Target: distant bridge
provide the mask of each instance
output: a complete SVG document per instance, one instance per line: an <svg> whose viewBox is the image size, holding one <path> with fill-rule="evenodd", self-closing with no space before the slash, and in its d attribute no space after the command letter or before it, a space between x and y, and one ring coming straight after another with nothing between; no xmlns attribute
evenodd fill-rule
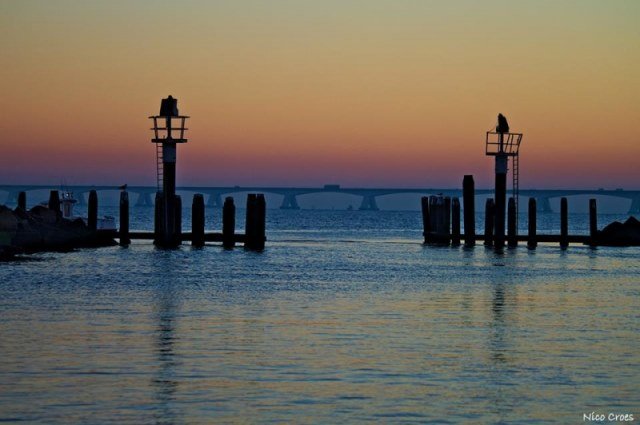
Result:
<svg viewBox="0 0 640 425"><path fill-rule="evenodd" d="M284 196L280 209L299 209L297 197L303 195L318 193L336 193L353 195L361 197L360 210L378 210L376 198L387 195L412 193L424 195L442 194L446 196L452 196L462 197L461 189L441 188L348 188L337 185L326 185L322 187L285 187L243 186L217 187L181 186L176 189L180 191L189 191L208 195L207 206L222 207L222 196L243 192L269 193ZM520 194L523 198L532 197L538 199L538 207L540 211L547 212L551 211L549 200L553 198L581 195L601 195L627 199L631 199L630 214L640 213L640 190L613 190L595 189L591 190L549 189L521 189ZM8 192L6 203L16 203L19 191L54 190L60 187L55 185L0 185L0 191ZM152 206L154 197L157 190L156 186L128 186L127 191L138 195L136 206ZM84 195L91 190L104 191L119 191L119 186L100 185L90 186L67 186L76 196L81 205L85 203ZM494 189L476 189L476 195L482 195L493 194Z"/></svg>

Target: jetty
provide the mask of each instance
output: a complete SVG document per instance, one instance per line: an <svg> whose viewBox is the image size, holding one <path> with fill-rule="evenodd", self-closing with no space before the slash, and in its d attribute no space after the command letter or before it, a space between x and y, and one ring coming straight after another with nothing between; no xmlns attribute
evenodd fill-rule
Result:
<svg viewBox="0 0 640 425"><path fill-rule="evenodd" d="M190 241L193 247L204 247L206 242L220 242L224 248L231 249L240 243L248 250L263 251L266 240L266 203L264 194L254 193L247 194L245 233L236 233L236 209L233 197L227 197L222 208L222 228L220 232L206 232L204 195L200 193L194 195L192 202L192 228L190 232L182 232L182 199L176 192L177 145L186 143L186 121L190 117L178 114L177 99L170 96L161 100L159 115L149 116L153 123L151 142L156 145L157 181L154 209L154 232L130 231L130 206L127 185L120 187L119 212L119 229L99 230L97 189L89 190L86 224L81 220L67 220L62 217L60 205L60 196L57 190L51 190L48 207L38 206L26 212L27 198L26 191L20 191L17 195L18 206L14 212L5 207L1 212L3 220L0 224L0 245L3 254L11 255L20 252L57 249L70 247L113 245L116 237L122 246L127 246L134 240L152 240L155 245L161 248L175 248L185 241Z"/></svg>
<svg viewBox="0 0 640 425"><path fill-rule="evenodd" d="M99 200L96 190L92 190L89 195L86 224L78 220L66 220L62 217L58 190L53 190L50 194L50 200L47 206L38 205L28 211L26 207L27 197L26 192L20 192L18 206L13 210L0 205L0 233L8 235L0 239L0 245L4 246L4 251L14 253L70 249L80 247L94 247L118 244L126 246L135 240L149 240L161 247L167 247L156 242L162 239L161 223L155 220L154 231L131 231L129 227L130 219L129 193L125 190L121 190L119 209L119 228L111 230L97 229ZM266 240L266 202L263 194L248 194L247 201L244 233L236 233L236 209L233 197L227 197L222 210L222 230L218 232L205 230L205 206L202 194L194 194L192 206L192 229L187 232L182 232L181 208L175 219L176 226L173 243L191 242L193 247L204 247L206 242L221 243L224 248L230 249L239 244L250 250L260 251L264 249ZM160 215L158 210L163 206L159 203L156 209L156 218Z"/></svg>
<svg viewBox="0 0 640 425"><path fill-rule="evenodd" d="M477 241L482 241L485 246L501 250L506 245L511 248L517 247L519 242L526 242L529 249L535 249L538 242L557 243L565 250L571 243L587 244L592 246L605 245L619 246L640 245L640 222L631 216L625 223L612 223L599 232L597 221L597 202L595 198L589 199L589 235L570 235L568 229L568 197L560 197L560 234L537 234L537 214L539 210L536 198L530 197L528 201L528 228L527 235L518 235L519 187L519 155L523 134L510 132L510 128L505 116L499 113L495 130L487 131L485 141L485 155L495 157L495 184L494 197L486 199L484 232L476 235L475 212L475 183L472 175L465 175L462 184L464 235L460 229L460 203L458 197L447 196L443 194L421 198L424 244L459 245L464 239L464 245L469 247L475 245ZM511 163L512 196L507 199L507 188L509 163Z"/></svg>

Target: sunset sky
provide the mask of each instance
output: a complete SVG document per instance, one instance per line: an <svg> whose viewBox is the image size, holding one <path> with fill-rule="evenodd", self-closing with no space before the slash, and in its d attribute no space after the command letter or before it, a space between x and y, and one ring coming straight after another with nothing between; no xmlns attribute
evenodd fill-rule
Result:
<svg viewBox="0 0 640 425"><path fill-rule="evenodd" d="M155 184L155 158L148 116L158 113L161 98L171 94L179 99L180 112L189 116L189 143L178 148L178 185L242 185L313 186L336 182L344 186L459 187L463 174L474 174L478 186L491 186L493 162L484 155L484 133L494 125L498 111L508 116L512 130L525 133L521 153L521 188L640 188L640 1L454 1L400 0L106 1L0 1L1 98L0 181L5 184L66 182L80 184Z"/></svg>

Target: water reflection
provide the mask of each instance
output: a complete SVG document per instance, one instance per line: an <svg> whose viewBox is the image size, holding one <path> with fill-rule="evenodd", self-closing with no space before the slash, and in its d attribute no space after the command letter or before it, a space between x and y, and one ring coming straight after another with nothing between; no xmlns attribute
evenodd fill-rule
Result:
<svg viewBox="0 0 640 425"><path fill-rule="evenodd" d="M0 324L0 419L68 423L165 423L302 422L325 423L365 421L494 423L547 422L572 423L583 407L599 406L631 411L637 406L637 366L640 287L639 249L597 249L575 246L563 253L556 245L543 244L533 253L522 246L497 255L493 249L426 249L416 244L353 242L273 243L263 255L221 249L157 251L144 244L132 244L126 252L118 248L47 255L47 261L4 263L0 269L0 296L3 320ZM389 221L337 233L311 226L311 237L343 239L345 234L375 240L379 227L395 229L391 214Z"/></svg>
<svg viewBox="0 0 640 425"><path fill-rule="evenodd" d="M492 311L491 336L490 346L491 350L491 357L494 363L505 363L505 352L506 348L505 337L505 286L503 282L494 283L493 290L493 294L491 308Z"/></svg>
<svg viewBox="0 0 640 425"><path fill-rule="evenodd" d="M516 308L516 298L515 294L516 284L508 273L494 271L491 284L490 318L489 329L489 353L491 365L492 388L494 412L501 422L507 418L511 407L510 403L514 396L510 392L511 373L510 365L513 349L510 336L514 328L517 315ZM511 251L495 253L495 259L504 262L501 266L512 266L516 259Z"/></svg>
<svg viewBox="0 0 640 425"><path fill-rule="evenodd" d="M156 310L157 318L157 327L155 331L155 340L154 349L157 360L157 372L151 381L154 389L156 402L158 406L157 423L162 424L174 424L179 413L175 411L174 404L178 388L177 369L179 365L174 346L177 340L175 333L175 325L178 307L177 294L171 279L167 279L165 283L158 285Z"/></svg>

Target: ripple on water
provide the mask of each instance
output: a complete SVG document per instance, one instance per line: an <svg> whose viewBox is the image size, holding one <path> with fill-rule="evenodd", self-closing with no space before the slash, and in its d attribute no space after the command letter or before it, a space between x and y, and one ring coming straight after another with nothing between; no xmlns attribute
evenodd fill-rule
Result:
<svg viewBox="0 0 640 425"><path fill-rule="evenodd" d="M242 421L312 422L365 421L388 422L578 422L583 412L595 410L638 411L637 383L640 276L639 249L571 247L567 252L543 243L535 252L522 247L499 254L478 245L475 249L421 247L420 216L412 213L368 215L355 225L358 215L320 214L288 221L277 211L267 250L261 254L210 247L200 250L160 251L141 241L130 246L37 255L35 261L19 261L0 264L0 354L0 420L57 423L121 422L125 423ZM416 223L407 230L396 223Z"/></svg>

